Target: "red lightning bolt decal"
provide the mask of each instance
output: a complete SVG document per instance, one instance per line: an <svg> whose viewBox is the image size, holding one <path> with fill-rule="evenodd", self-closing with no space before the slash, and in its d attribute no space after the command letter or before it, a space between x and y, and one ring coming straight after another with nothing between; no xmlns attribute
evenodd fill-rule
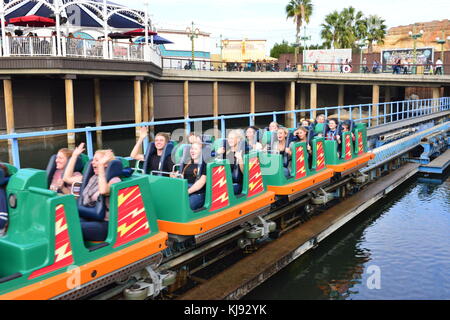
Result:
<svg viewBox="0 0 450 320"><path fill-rule="evenodd" d="M256 157L254 157L250 160L249 171L249 180L248 197L251 197L264 191L264 187L262 177L259 159L256 155Z"/></svg>
<svg viewBox="0 0 450 320"><path fill-rule="evenodd" d="M210 210L212 212L223 208L228 206L229 202L228 191L228 187L226 177L226 171L224 166L219 166L212 169L212 202Z"/></svg>
<svg viewBox="0 0 450 320"><path fill-rule="evenodd" d="M302 178L306 176L305 163L304 151L303 146L300 146L296 148L296 177L295 177L297 180Z"/></svg>
<svg viewBox="0 0 450 320"><path fill-rule="evenodd" d="M362 132L358 132L358 155L362 155L364 152L363 140L363 136Z"/></svg>
<svg viewBox="0 0 450 320"><path fill-rule="evenodd" d="M118 214L117 239L114 248L118 247L148 234L150 232L149 225L147 218L147 213L143 201L139 186L134 186L120 190L118 196Z"/></svg>
<svg viewBox="0 0 450 320"><path fill-rule="evenodd" d="M316 170L319 171L325 168L324 153L323 147L323 143L322 141L318 141L316 147L317 145L317 159Z"/></svg>
<svg viewBox="0 0 450 320"><path fill-rule="evenodd" d="M65 211L63 205L56 206L55 227L55 244L54 259L52 264L48 266L41 269L35 271L30 275L29 279L33 279L62 268L64 268L72 264L74 260L73 259L72 252L68 230Z"/></svg>
<svg viewBox="0 0 450 320"><path fill-rule="evenodd" d="M347 134L345 137L345 160L350 160L352 159L351 144L351 136Z"/></svg>

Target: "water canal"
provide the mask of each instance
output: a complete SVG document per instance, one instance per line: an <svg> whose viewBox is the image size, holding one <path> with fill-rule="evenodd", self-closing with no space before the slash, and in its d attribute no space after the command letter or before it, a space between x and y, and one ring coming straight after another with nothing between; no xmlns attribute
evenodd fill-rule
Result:
<svg viewBox="0 0 450 320"><path fill-rule="evenodd" d="M450 225L450 177L442 182L430 183L419 178L402 185L393 195L371 208L320 244L315 250L310 251L247 295L244 299L296 299L408 299L450 299L450 239L449 235Z"/></svg>

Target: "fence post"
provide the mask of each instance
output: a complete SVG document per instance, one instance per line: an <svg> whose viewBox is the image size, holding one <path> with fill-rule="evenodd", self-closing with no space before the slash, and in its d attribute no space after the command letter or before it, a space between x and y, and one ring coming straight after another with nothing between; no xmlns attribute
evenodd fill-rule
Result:
<svg viewBox="0 0 450 320"><path fill-rule="evenodd" d="M89 129L92 127L87 127L85 128L89 130L86 131L86 142L87 152L89 159L92 159L94 155L93 148L92 133Z"/></svg>
<svg viewBox="0 0 450 320"><path fill-rule="evenodd" d="M226 137L226 126L224 116L222 116L221 119L221 135L222 139L225 139Z"/></svg>
<svg viewBox="0 0 450 320"><path fill-rule="evenodd" d="M29 41L30 55L33 56L34 56L34 52L33 41L33 37L29 37Z"/></svg>
<svg viewBox="0 0 450 320"><path fill-rule="evenodd" d="M144 154L147 154L147 152L149 145L149 138L148 135L146 139L144 139L143 144L143 150Z"/></svg>
<svg viewBox="0 0 450 320"><path fill-rule="evenodd" d="M64 37L62 38L61 39L62 54L65 58L67 55L67 38Z"/></svg>
<svg viewBox="0 0 450 320"><path fill-rule="evenodd" d="M409 114L412 119L413 115L410 109L410 104L408 100L407 103L407 108L406 106L407 110L408 116Z"/></svg>
<svg viewBox="0 0 450 320"><path fill-rule="evenodd" d="M359 118L361 122L362 120L362 107L363 106L359 105L359 112L360 118ZM370 124L370 119L368 119L368 124ZM370 105L369 107L369 112L370 110Z"/></svg>
<svg viewBox="0 0 450 320"><path fill-rule="evenodd" d="M12 157L14 166L18 169L20 169L21 168L20 161L19 145L17 137L12 139L11 149Z"/></svg>
<svg viewBox="0 0 450 320"><path fill-rule="evenodd" d="M293 128L297 128L297 113L294 111L292 111L293 119Z"/></svg>

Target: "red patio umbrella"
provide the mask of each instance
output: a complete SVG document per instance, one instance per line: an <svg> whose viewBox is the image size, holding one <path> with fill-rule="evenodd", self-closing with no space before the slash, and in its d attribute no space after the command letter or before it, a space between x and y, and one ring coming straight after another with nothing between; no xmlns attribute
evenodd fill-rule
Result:
<svg viewBox="0 0 450 320"><path fill-rule="evenodd" d="M131 37L145 36L145 29L143 28L139 29L138 29L130 31L124 33L124 35L133 36ZM149 30L148 33L149 36L153 35L157 35L157 33Z"/></svg>
<svg viewBox="0 0 450 320"><path fill-rule="evenodd" d="M56 24L55 20L53 19L48 18L34 15L29 15L31 16L25 16L13 18L12 17L9 21L10 24L13 24L17 26L30 27L46 27L55 26Z"/></svg>

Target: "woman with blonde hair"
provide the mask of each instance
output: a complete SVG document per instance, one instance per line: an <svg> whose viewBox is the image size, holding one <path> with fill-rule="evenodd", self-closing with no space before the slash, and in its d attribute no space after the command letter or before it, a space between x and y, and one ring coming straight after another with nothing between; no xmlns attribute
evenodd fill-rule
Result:
<svg viewBox="0 0 450 320"><path fill-rule="evenodd" d="M108 231L109 211L109 197L112 185L121 182L120 177L114 177L107 181L106 174L107 166L116 158L112 150L97 150L91 163L94 174L90 178L80 195L83 207L95 207L100 196L105 197L105 204L106 208L104 221L99 221L82 218L80 217L84 240L88 241L103 241L106 239ZM76 179L78 182L82 182L82 179L74 178L70 178L73 172L77 158L84 150L84 143L82 143L74 150L67 167L64 176L64 182L70 182Z"/></svg>

